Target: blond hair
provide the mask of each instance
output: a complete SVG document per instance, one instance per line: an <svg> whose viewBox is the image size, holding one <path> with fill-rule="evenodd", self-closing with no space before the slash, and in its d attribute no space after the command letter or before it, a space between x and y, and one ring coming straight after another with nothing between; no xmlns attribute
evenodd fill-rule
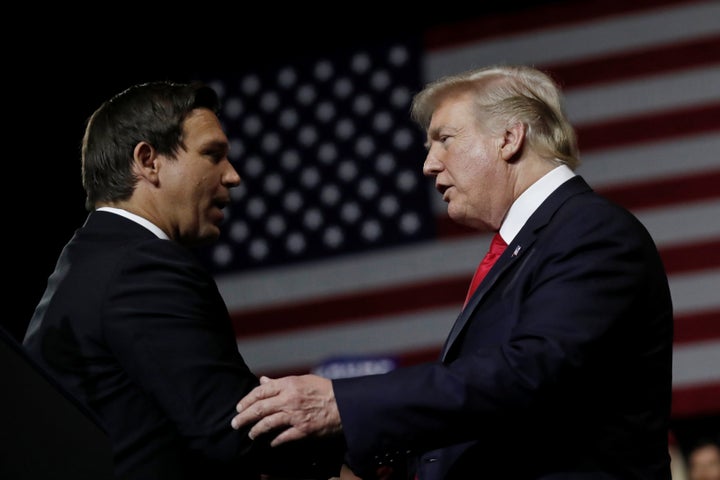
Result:
<svg viewBox="0 0 720 480"><path fill-rule="evenodd" d="M429 84L414 97L411 109L411 118L426 131L428 127L433 113L443 99L452 94L468 93L472 95L480 121L494 124L501 123L503 127L521 121L526 127L526 135L528 146L540 156L556 163L565 164L574 170L580 162L576 134L565 113L560 88L549 75L535 68L527 66L489 66L445 77Z"/></svg>

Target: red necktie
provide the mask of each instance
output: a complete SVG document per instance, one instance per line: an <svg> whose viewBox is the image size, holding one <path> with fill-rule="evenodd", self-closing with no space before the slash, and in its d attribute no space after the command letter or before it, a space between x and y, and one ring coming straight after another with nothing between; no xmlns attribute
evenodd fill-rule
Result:
<svg viewBox="0 0 720 480"><path fill-rule="evenodd" d="M465 301L465 307L479 285L495 262L502 254L507 246L507 245L498 232L493 237L488 251L478 266L473 276Z"/></svg>

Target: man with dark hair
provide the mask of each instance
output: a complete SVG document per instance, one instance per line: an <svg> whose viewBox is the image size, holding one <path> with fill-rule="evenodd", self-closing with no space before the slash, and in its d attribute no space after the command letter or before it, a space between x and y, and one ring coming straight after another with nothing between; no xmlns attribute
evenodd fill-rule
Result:
<svg viewBox="0 0 720 480"><path fill-rule="evenodd" d="M340 454L313 446L276 452L229 427L237 398L259 383L238 351L228 311L212 277L188 248L218 239L225 206L230 202L230 190L242 181L228 158L229 143L216 114L219 99L211 88L202 85L155 82L133 86L102 104L89 119L82 144L82 179L90 215L63 250L27 330L23 344L33 358L96 415L112 440L117 478L138 479L253 479L266 472L301 478L327 478L339 472Z"/></svg>

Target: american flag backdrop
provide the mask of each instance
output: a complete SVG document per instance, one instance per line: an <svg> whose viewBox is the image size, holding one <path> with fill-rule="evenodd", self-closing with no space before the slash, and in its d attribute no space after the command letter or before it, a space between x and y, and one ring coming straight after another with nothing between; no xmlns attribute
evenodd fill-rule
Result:
<svg viewBox="0 0 720 480"><path fill-rule="evenodd" d="M430 29L420 38L392 40L230 74L204 75L224 100L221 119L231 140L231 157L244 182L234 190L221 240L200 254L214 272L233 319L239 349L255 373L273 375L307 372L332 357L349 355L386 357L403 366L436 357L462 305L472 272L489 245L490 237L456 226L446 217L446 206L422 171L424 134L408 119L411 97L429 80L477 66L499 63L529 63L551 73L565 89L568 114L578 131L582 163L578 170L597 191L632 210L652 233L668 270L675 311L674 415L720 414L720 1L637 0L554 4L514 13L474 19Z"/></svg>

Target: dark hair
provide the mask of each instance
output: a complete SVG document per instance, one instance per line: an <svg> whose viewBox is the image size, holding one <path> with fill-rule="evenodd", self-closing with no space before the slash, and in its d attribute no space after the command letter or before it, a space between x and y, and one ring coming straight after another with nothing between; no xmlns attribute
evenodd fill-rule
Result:
<svg viewBox="0 0 720 480"><path fill-rule="evenodd" d="M183 124L188 114L197 108L207 108L217 113L219 106L218 96L212 88L201 83L176 83L165 81L159 81L135 85L121 92L103 103L89 118L83 139L81 152L82 170L82 183L86 193L86 209L93 210L98 201L119 201L128 199L132 194L137 181L132 169L134 150L137 144L144 141L150 144L161 154L174 158L180 148L184 148L182 136Z"/></svg>
<svg viewBox="0 0 720 480"><path fill-rule="evenodd" d="M714 446L720 450L720 435L712 436L708 435L704 435L694 439L690 444L687 450L689 455L690 454L702 448L710 446Z"/></svg>

